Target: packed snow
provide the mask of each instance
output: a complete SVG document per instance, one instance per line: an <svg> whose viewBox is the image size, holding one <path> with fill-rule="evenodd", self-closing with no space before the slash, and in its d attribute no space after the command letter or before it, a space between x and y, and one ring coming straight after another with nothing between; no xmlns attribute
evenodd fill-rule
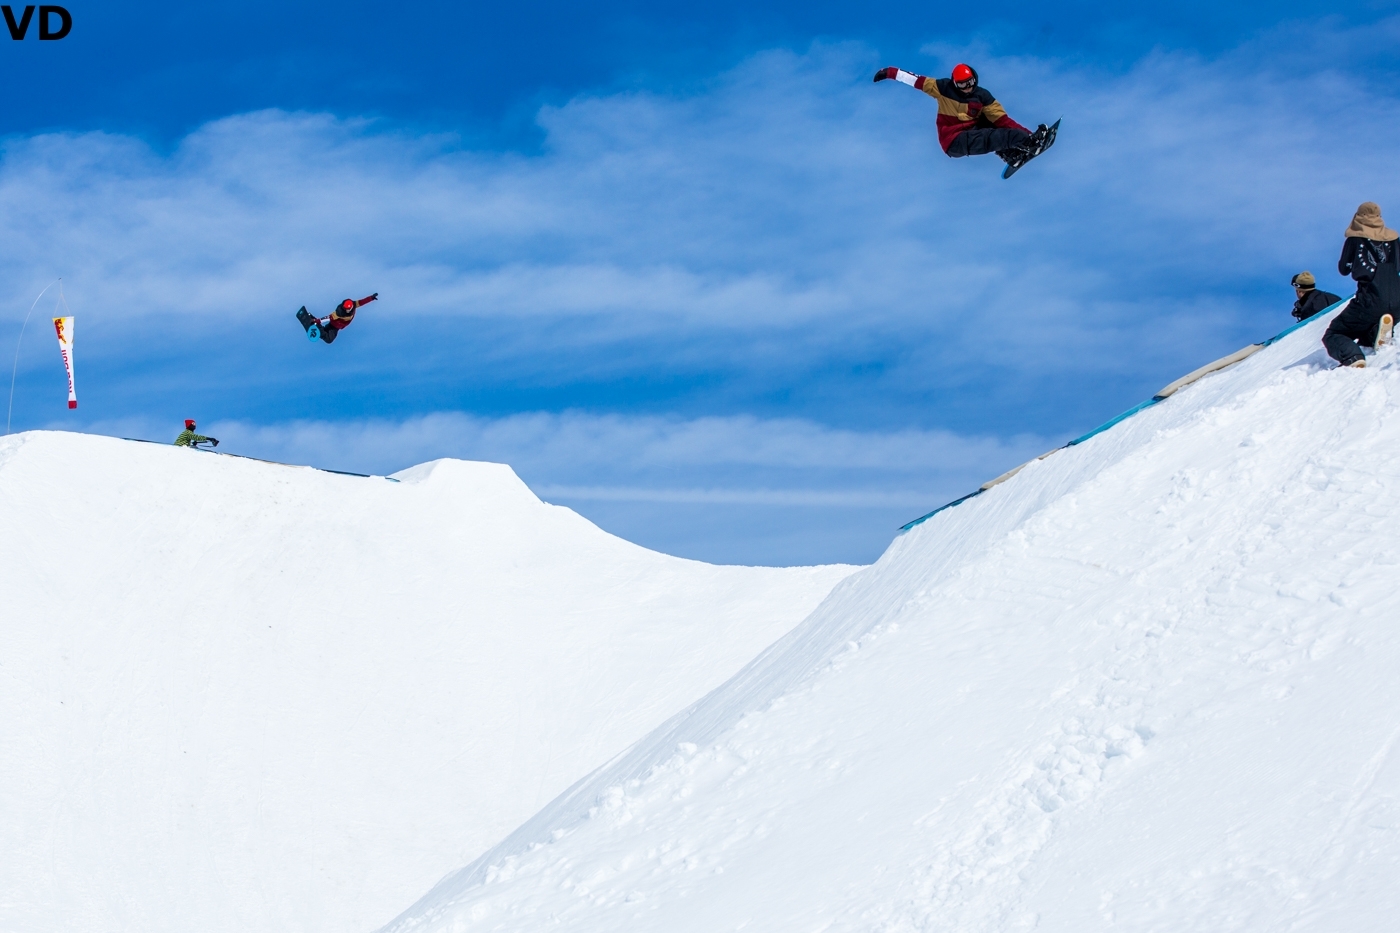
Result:
<svg viewBox="0 0 1400 933"><path fill-rule="evenodd" d="M437 886L389 927L393 933L484 931L979 931L1393 931L1400 908L1400 505L1400 360L1387 348L1364 370L1334 369L1317 344L1327 316L1084 443L1032 464L1009 481L899 536L878 563L841 582L813 615L728 682L555 801L483 857Z"/></svg>
<svg viewBox="0 0 1400 933"><path fill-rule="evenodd" d="M570 510L542 503L503 465L439 460L387 479L337 475L172 447L65 433L36 432L0 438L0 926L7 933L323 933L376 929L446 874L480 854L563 790L718 684L810 612L851 567L767 568L714 566L657 554L606 534Z"/></svg>

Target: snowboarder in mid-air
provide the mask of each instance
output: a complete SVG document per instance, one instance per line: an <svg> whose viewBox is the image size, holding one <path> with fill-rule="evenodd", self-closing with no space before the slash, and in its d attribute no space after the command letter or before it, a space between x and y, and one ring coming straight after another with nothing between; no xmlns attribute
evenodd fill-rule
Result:
<svg viewBox="0 0 1400 933"><path fill-rule="evenodd" d="M934 98L938 103L937 126L940 144L948 156L954 158L995 152L1007 165L1002 177L1007 178L1027 162L1049 148L1054 141L1060 121L1049 127L1043 124L1032 132L1011 118L990 92L980 86L977 71L967 64L957 64L950 78L931 78L906 72L895 67L881 68L874 76L874 82L891 79L908 84Z"/></svg>
<svg viewBox="0 0 1400 933"><path fill-rule="evenodd" d="M185 419L185 429L174 442L174 446L183 446L198 448L203 444L208 444L216 448L219 443L218 439L204 436L195 433L196 423L194 419Z"/></svg>
<svg viewBox="0 0 1400 933"><path fill-rule="evenodd" d="M323 319L310 314L304 305L297 313L297 318L306 330L309 339L319 339L328 344L332 343L340 331L349 326L353 320L357 309L377 299L377 292L357 301L348 298L339 303L331 314Z"/></svg>

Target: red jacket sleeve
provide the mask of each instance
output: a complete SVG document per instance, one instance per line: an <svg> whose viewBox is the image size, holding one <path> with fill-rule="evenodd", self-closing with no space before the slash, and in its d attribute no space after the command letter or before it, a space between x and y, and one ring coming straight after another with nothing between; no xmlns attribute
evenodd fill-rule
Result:
<svg viewBox="0 0 1400 933"><path fill-rule="evenodd" d="M1028 133L1033 132L1012 119L1009 115L1003 115L995 121L994 126L998 128L1013 128L1021 130Z"/></svg>

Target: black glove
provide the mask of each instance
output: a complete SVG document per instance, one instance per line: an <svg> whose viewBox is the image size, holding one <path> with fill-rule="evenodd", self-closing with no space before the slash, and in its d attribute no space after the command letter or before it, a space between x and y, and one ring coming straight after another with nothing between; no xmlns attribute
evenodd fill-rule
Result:
<svg viewBox="0 0 1400 933"><path fill-rule="evenodd" d="M894 67L886 67L877 71L873 79L874 83L883 80L896 78L898 69Z"/></svg>
<svg viewBox="0 0 1400 933"><path fill-rule="evenodd" d="M213 438L209 438L209 439L213 446L216 447L220 444L217 438Z"/></svg>

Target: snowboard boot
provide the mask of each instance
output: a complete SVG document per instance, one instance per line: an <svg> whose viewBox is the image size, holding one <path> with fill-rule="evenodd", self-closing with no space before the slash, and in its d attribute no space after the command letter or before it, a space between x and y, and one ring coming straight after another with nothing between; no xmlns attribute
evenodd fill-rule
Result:
<svg viewBox="0 0 1400 933"><path fill-rule="evenodd" d="M1033 157L1043 151L1044 146L1049 133L1049 128L1043 123L1038 125L1037 129L1033 132L1028 140L1023 144L1023 148L1029 153L1029 157Z"/></svg>
<svg viewBox="0 0 1400 933"><path fill-rule="evenodd" d="M1031 140L1029 139L1018 146L998 151L997 155L1013 170L1023 165L1033 157L1035 152L1031 145Z"/></svg>
<svg viewBox="0 0 1400 933"><path fill-rule="evenodd" d="M1345 364L1347 368L1366 368L1366 363L1364 358L1356 360L1349 364Z"/></svg>
<svg viewBox="0 0 1400 933"><path fill-rule="evenodd" d="M1373 346L1377 349L1389 344L1393 341L1393 331L1394 321L1392 315L1386 314L1381 317L1379 322L1377 335Z"/></svg>

